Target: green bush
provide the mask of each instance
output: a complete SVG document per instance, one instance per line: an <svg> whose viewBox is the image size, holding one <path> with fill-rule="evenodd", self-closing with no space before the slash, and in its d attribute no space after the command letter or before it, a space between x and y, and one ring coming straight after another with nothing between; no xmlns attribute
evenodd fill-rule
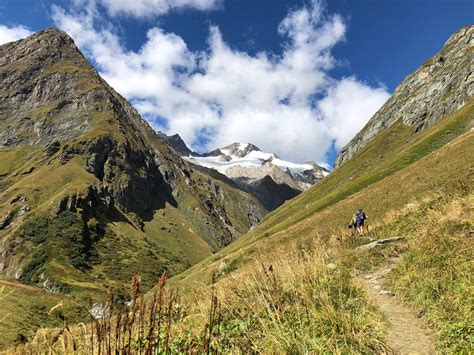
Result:
<svg viewBox="0 0 474 355"><path fill-rule="evenodd" d="M93 263L97 260L97 252L95 248L95 241L100 238L100 229L96 227L91 231L86 223L83 222L75 213L69 212L63 212L56 217L37 216L25 222L19 233L23 241L32 243L36 251L33 254L24 270L22 280L29 283L35 283L39 281L39 276L44 270L44 266L50 261L54 259L59 260L82 272L88 271Z"/></svg>

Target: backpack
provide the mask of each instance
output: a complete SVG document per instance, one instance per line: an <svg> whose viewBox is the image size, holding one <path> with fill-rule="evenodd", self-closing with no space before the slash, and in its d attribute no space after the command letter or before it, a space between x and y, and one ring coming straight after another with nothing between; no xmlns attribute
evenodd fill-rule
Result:
<svg viewBox="0 0 474 355"><path fill-rule="evenodd" d="M360 211L356 212L356 216L357 220L358 223L363 222L366 218L365 213L361 211L359 212Z"/></svg>

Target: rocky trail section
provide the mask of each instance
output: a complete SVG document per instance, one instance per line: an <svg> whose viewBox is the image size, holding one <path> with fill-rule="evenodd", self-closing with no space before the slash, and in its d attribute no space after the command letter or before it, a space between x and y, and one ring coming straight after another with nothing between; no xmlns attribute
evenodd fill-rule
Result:
<svg viewBox="0 0 474 355"><path fill-rule="evenodd" d="M365 251L378 247L394 242L403 240L406 238L402 237L393 237L389 238L383 239L373 241L369 243L362 245L356 248L356 250L361 251Z"/></svg>
<svg viewBox="0 0 474 355"><path fill-rule="evenodd" d="M382 288L385 277L388 273L398 265L402 258L399 256L388 259L388 265L372 272L363 275L359 275L355 278L368 295L386 316L389 324L388 335L388 345L394 354L436 354L434 332L417 316L413 310L404 305L394 297L393 292Z"/></svg>

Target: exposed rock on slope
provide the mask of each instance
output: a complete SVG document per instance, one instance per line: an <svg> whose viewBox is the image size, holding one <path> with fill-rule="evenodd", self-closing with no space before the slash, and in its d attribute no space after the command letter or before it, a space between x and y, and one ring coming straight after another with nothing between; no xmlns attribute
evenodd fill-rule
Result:
<svg viewBox="0 0 474 355"><path fill-rule="evenodd" d="M293 188L284 183L277 184L269 175L267 175L260 179L250 179L243 177L237 177L233 179L239 187L255 196L263 205L267 209L271 211L277 208L287 201L295 197L301 193L301 191Z"/></svg>
<svg viewBox="0 0 474 355"><path fill-rule="evenodd" d="M365 127L341 150L335 162L335 168L349 159L377 135L382 130L401 120L406 125L413 126L413 130L417 132L432 126L441 118L457 110L466 104L470 97L474 96L474 84L473 65L474 25L461 29L452 35L441 50L414 72L407 76L403 82L398 86L395 92L376 114L372 117Z"/></svg>
<svg viewBox="0 0 474 355"><path fill-rule="evenodd" d="M281 159L275 154L262 152L258 147L249 143L235 143L205 154L189 153L183 156L184 159L198 166L214 170L231 179L242 189L251 193L269 210L273 210L285 202L316 183L329 173L327 169L312 162L301 164L292 163ZM186 152L191 150L183 148L184 143L180 138L173 141L178 143L176 148L174 143L171 143L176 151Z"/></svg>
<svg viewBox="0 0 474 355"><path fill-rule="evenodd" d="M139 274L150 286L164 269L175 274L226 245L261 219L267 212L257 200L248 194L194 169L177 155L122 96L116 93L96 72L77 49L72 39L63 32L49 28L25 39L0 46L0 216L5 226L0 232L0 270L31 282L67 285L65 289L88 287L93 277L101 279L97 288L128 281L133 273ZM28 207L8 202L20 194L28 200ZM56 240L64 230L70 231L63 238L73 238L60 242ZM78 256L73 258L67 255L70 248L78 250Z"/></svg>

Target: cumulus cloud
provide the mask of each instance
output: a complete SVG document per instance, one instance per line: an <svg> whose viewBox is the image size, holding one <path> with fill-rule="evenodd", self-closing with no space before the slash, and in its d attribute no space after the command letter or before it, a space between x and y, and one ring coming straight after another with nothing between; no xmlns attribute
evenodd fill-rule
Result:
<svg viewBox="0 0 474 355"><path fill-rule="evenodd" d="M111 16L124 15L139 18L148 18L165 14L171 11L186 9L194 9L203 11L217 9L221 4L221 0L131 0L96 0L104 7L105 7ZM83 0L75 0L78 1L85 1Z"/></svg>
<svg viewBox="0 0 474 355"><path fill-rule="evenodd" d="M338 149L342 148L359 130L361 130L368 120L388 98L387 90L384 87L372 88L352 77L348 77L339 81L329 89L326 97L319 101L318 106L327 124L329 130L328 133L335 143L335 147Z"/></svg>
<svg viewBox="0 0 474 355"><path fill-rule="evenodd" d="M341 147L357 132L389 96L383 87L371 87L353 77L338 80L330 76L330 71L337 63L331 52L332 48L344 39L346 25L340 15L326 15L320 1L313 0L307 5L288 13L276 30L282 38L282 54L262 51L253 56L231 47L224 39L218 27L210 26L207 50L196 52L190 51L185 42L179 35L167 32L156 26L147 32L147 40L137 52L125 48L115 29L101 18L93 6L82 12L70 13L59 7L53 7L53 18L57 25L69 33L80 47L94 62L102 75L117 91L126 96L153 126L168 133L179 133L187 143L200 150L208 150L237 141L254 143L263 149L296 161L323 160L331 146Z"/></svg>
<svg viewBox="0 0 474 355"><path fill-rule="evenodd" d="M0 44L3 44L9 42L18 40L24 38L28 36L32 33L28 28L20 25L21 26L8 27L4 25L0 25Z"/></svg>

